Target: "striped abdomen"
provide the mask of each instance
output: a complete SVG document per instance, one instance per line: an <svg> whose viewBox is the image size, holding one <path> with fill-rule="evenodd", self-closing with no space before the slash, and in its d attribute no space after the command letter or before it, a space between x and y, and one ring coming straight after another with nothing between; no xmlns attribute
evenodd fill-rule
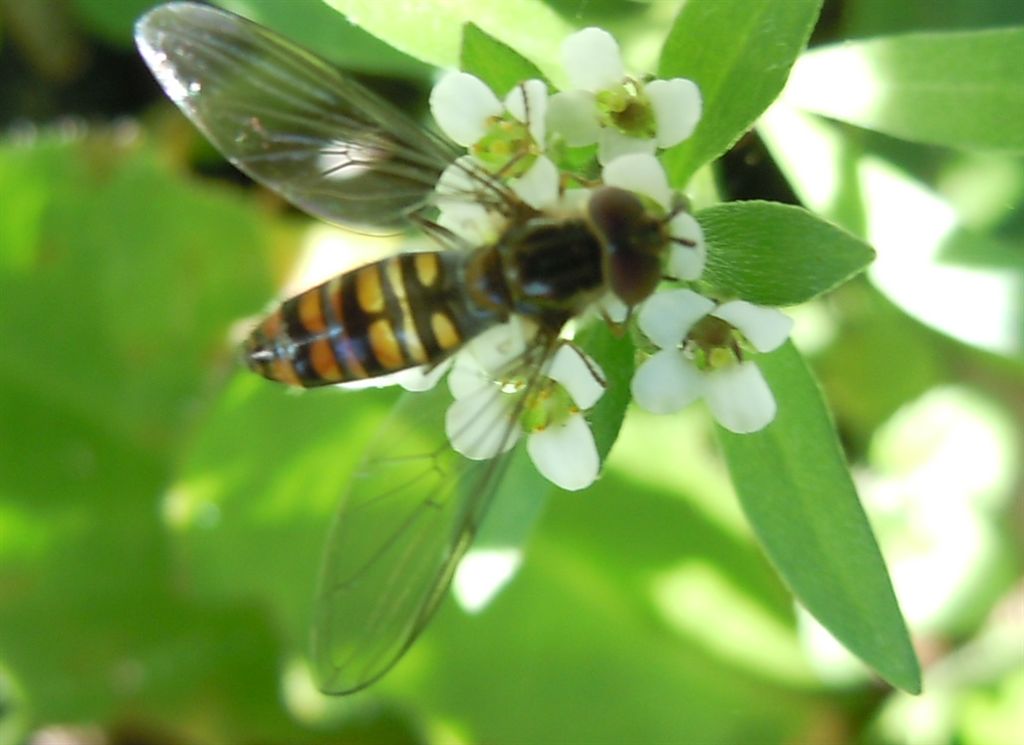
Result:
<svg viewBox="0 0 1024 745"><path fill-rule="evenodd" d="M270 379L306 387L342 383L370 378L442 360L476 334L497 321L493 313L473 305L462 288L466 253L450 251L400 254L345 273L289 299L255 329L243 345L249 367Z"/></svg>

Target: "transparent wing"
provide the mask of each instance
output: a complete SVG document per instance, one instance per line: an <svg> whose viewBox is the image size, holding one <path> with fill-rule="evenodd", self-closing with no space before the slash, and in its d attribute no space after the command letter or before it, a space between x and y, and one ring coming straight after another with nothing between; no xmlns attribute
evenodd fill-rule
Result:
<svg viewBox="0 0 1024 745"><path fill-rule="evenodd" d="M191 3L173 3L156 7L137 22L135 36L139 50L165 92L234 165L302 209L327 221L360 227L391 227L427 200L440 174L459 154L448 142L424 129L387 102L350 79L328 63L261 26L219 9Z"/></svg>
<svg viewBox="0 0 1024 745"><path fill-rule="evenodd" d="M428 392L405 395L383 428L341 506L330 535L318 590L313 633L313 656L320 686L327 693L352 693L370 684L390 669L420 633L443 598L456 565L469 546L502 479L519 428L518 417L550 360L554 344L538 338L508 372L525 382L518 393L507 393L494 384L474 395L470 428L458 434L470 438L480 460L470 460L452 450L445 427L446 411L453 400L444 381Z"/></svg>

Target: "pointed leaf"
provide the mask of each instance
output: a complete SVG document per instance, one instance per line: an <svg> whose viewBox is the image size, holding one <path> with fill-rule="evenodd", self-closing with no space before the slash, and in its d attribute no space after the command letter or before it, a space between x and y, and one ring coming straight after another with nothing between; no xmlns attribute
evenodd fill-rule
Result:
<svg viewBox="0 0 1024 745"><path fill-rule="evenodd" d="M790 0L786 2L750 2L746 0L689 0L679 13L663 47L658 73L661 78L685 77L694 80L700 87L703 99L703 116L693 136L665 153L664 162L674 186L683 186L697 168L722 154L746 131L782 90L791 66L804 47L817 18L822 0Z"/></svg>
<svg viewBox="0 0 1024 745"><path fill-rule="evenodd" d="M460 57L460 69L471 73L483 80L499 97L503 97L519 82L531 79L544 79L543 73L532 63L510 47L491 36L473 23L469 23L464 27Z"/></svg>
<svg viewBox="0 0 1024 745"><path fill-rule="evenodd" d="M865 268L874 259L874 251L862 241L838 227L817 217L803 208L771 202L745 201L718 205L696 213L704 232L708 247L707 264L703 278L715 291L762 305L790 305L806 301L837 286Z"/></svg>
<svg viewBox="0 0 1024 745"><path fill-rule="evenodd" d="M804 607L844 645L895 686L912 693L921 691L920 669L890 582L886 567L846 466L832 423L816 383L805 363L790 343L757 360L779 403L775 421L759 433L738 436L719 427L719 435L739 499L769 557Z"/></svg>

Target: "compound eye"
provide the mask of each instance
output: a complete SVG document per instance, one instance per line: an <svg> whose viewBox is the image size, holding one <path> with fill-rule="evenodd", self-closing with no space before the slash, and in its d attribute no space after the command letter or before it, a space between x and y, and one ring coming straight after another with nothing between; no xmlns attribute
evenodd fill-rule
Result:
<svg viewBox="0 0 1024 745"><path fill-rule="evenodd" d="M630 240L630 234L645 217L645 210L641 201L636 195L628 191L614 187L604 187L594 192L590 197L588 203L588 210L591 221L600 236L610 245L617 246L626 245Z"/></svg>
<svg viewBox="0 0 1024 745"><path fill-rule="evenodd" d="M653 292L661 278L661 256L664 240L657 222L648 214L639 198L633 193L613 187L606 187L597 191L591 196L588 206L591 221L602 242L604 251L605 275L612 292L630 307L640 303Z"/></svg>

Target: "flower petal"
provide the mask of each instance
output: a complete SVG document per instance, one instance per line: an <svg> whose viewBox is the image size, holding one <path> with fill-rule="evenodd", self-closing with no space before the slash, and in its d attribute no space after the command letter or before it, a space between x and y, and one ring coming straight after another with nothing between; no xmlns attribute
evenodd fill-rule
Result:
<svg viewBox="0 0 1024 745"><path fill-rule="evenodd" d="M659 148L668 148L691 136L701 116L702 101L699 89L693 81L682 78L676 78L669 80L653 80L644 87L651 104L657 128L657 143Z"/></svg>
<svg viewBox="0 0 1024 745"><path fill-rule="evenodd" d="M603 180L605 184L646 195L668 209L671 201L671 192L665 172L658 160L653 155L639 153L620 156L603 167Z"/></svg>
<svg viewBox="0 0 1024 745"><path fill-rule="evenodd" d="M473 174L485 170L483 165L469 155L460 157L442 172L435 187L435 201L440 211L436 222L470 244L477 245L491 242L498 236L505 221L500 214L488 210L478 201L479 182Z"/></svg>
<svg viewBox="0 0 1024 745"><path fill-rule="evenodd" d="M565 343L557 350L547 373L548 377L561 384L570 395L577 406L582 409L589 409L598 401L605 391L605 381L596 377L603 374L598 363L572 344Z"/></svg>
<svg viewBox="0 0 1024 745"><path fill-rule="evenodd" d="M755 305L740 299L723 303L710 314L729 323L741 332L759 352L769 352L780 346L788 337L793 325L793 320L776 309Z"/></svg>
<svg viewBox="0 0 1024 745"><path fill-rule="evenodd" d="M559 171L553 162L546 157L540 155L524 175L513 181L510 185L513 191L525 202L536 209L541 210L554 206L559 200Z"/></svg>
<svg viewBox="0 0 1024 745"><path fill-rule="evenodd" d="M498 237L505 220L499 215L478 204L466 204L442 208L436 220L437 224L450 231L468 244L474 246L492 243Z"/></svg>
<svg viewBox="0 0 1024 745"><path fill-rule="evenodd" d="M511 419L513 397L503 393L495 386L485 386L464 397L456 399L447 409L445 417L445 431L453 449L471 460L487 460L510 449L515 445L521 433L521 427Z"/></svg>
<svg viewBox="0 0 1024 745"><path fill-rule="evenodd" d="M662 349L674 349L681 344L695 323L714 309L715 302L689 289L675 289L657 292L642 304L638 316L639 327L647 337Z"/></svg>
<svg viewBox="0 0 1024 745"><path fill-rule="evenodd" d="M598 138L598 161L603 164L608 163L624 155L637 154L644 154L653 156L656 150L656 141L652 138L641 138L630 136L612 128L602 128Z"/></svg>
<svg viewBox="0 0 1024 745"><path fill-rule="evenodd" d="M545 133L548 97L547 85L541 80L531 79L521 83L514 88L507 95L504 102L506 110L517 120L527 124L531 136L535 143L543 147L545 140Z"/></svg>
<svg viewBox="0 0 1024 745"><path fill-rule="evenodd" d="M548 101L546 124L548 132L559 133L570 147L586 146L597 142L601 131L598 116L597 104L593 93L581 90L570 90L554 94Z"/></svg>
<svg viewBox="0 0 1024 745"><path fill-rule="evenodd" d="M601 28L589 27L573 34L566 39L562 46L563 63L573 87L595 92L614 86L622 82L625 73L618 45L614 38Z"/></svg>
<svg viewBox="0 0 1024 745"><path fill-rule="evenodd" d="M630 307L611 292L607 292L602 298L595 303L597 310L601 312L607 319L615 323L624 323L629 316Z"/></svg>
<svg viewBox="0 0 1024 745"><path fill-rule="evenodd" d="M489 177L486 167L472 156L468 155L463 155L446 167L437 180L434 190L436 200L443 208L452 205L473 204L477 203L480 179Z"/></svg>
<svg viewBox="0 0 1024 745"><path fill-rule="evenodd" d="M698 222L690 213L681 212L672 218L669 224L669 233L672 238L694 244L686 245L679 243L674 243L671 248L669 256L667 270L670 275L679 279L692 281L700 278L706 262L706 247L702 230Z"/></svg>
<svg viewBox="0 0 1024 745"><path fill-rule="evenodd" d="M468 147L482 138L486 131L487 121L490 117L499 116L503 110L502 104L486 84L475 76L461 72L451 72L442 77L432 91L430 97L430 106L432 114L439 127L450 139L458 144Z"/></svg>
<svg viewBox="0 0 1024 745"><path fill-rule="evenodd" d="M692 363L681 351L673 349L661 350L644 362L635 373L631 383L632 396L638 405L652 413L667 414L676 412L695 400L701 395L703 388L703 376Z"/></svg>
<svg viewBox="0 0 1024 745"><path fill-rule="evenodd" d="M593 190L586 188L568 188L561 195L557 208L558 214L577 217L584 213Z"/></svg>
<svg viewBox="0 0 1024 745"><path fill-rule="evenodd" d="M544 429L531 433L527 440L527 449L532 461L542 475L561 488L573 491L585 488L593 483L598 476L600 463L595 442L589 426L582 414L574 413L563 424L553 424Z"/></svg>
<svg viewBox="0 0 1024 745"><path fill-rule="evenodd" d="M518 316L513 316L508 322L492 327L469 342L464 349L464 354L471 355L474 361L485 371L493 377L498 376L507 365L523 354L536 331L536 327L527 320Z"/></svg>
<svg viewBox="0 0 1024 745"><path fill-rule="evenodd" d="M498 385L491 374L483 369L472 354L463 351L456 355L451 371L447 379L449 390L456 400L470 396L481 389L489 387L498 388Z"/></svg>
<svg viewBox="0 0 1024 745"><path fill-rule="evenodd" d="M704 385L704 397L716 420L727 429L740 435L761 430L774 419L777 407L773 394L756 364L749 361L706 373Z"/></svg>
<svg viewBox="0 0 1024 745"><path fill-rule="evenodd" d="M398 383L406 390L413 392L422 392L432 389L452 366L452 361L450 357L432 368L424 366L412 368L398 373Z"/></svg>

